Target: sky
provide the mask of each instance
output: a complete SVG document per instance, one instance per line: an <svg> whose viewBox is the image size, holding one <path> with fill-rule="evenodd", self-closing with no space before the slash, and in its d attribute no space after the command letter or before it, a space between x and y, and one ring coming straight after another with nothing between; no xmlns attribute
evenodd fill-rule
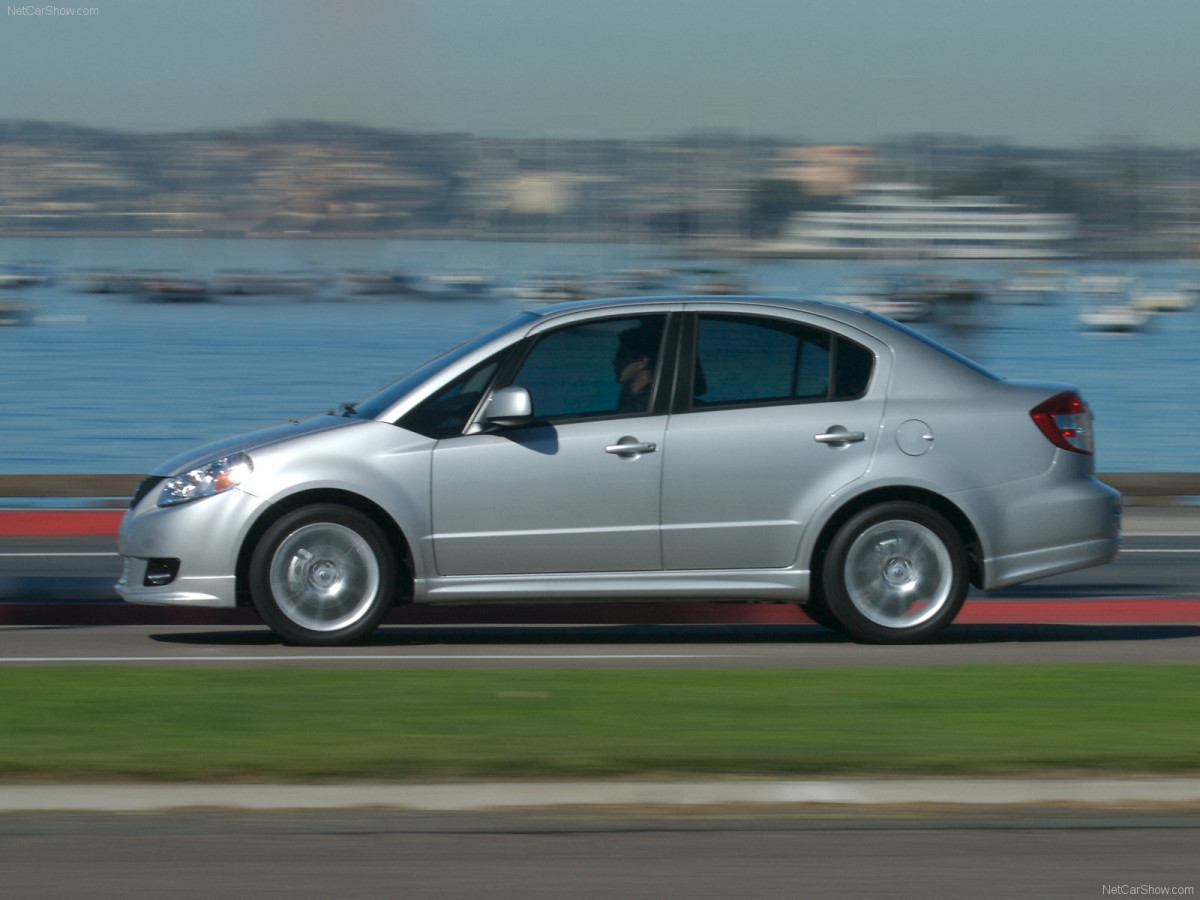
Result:
<svg viewBox="0 0 1200 900"><path fill-rule="evenodd" d="M1084 146L1117 138L1171 146L1200 146L1200 0L499 0L54 0L36 0L0 10L0 119L31 119L146 132L239 127L286 119L314 119L402 130L467 132L486 137L653 139L716 130L824 142L866 142L917 132L951 133L1037 146ZM93 15L63 14L87 7Z"/></svg>

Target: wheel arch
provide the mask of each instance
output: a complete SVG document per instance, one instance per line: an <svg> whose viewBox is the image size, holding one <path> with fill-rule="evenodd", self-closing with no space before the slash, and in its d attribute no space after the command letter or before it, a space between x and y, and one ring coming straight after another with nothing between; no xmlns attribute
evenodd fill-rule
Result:
<svg viewBox="0 0 1200 900"><path fill-rule="evenodd" d="M851 498L834 512L825 522L814 544L811 559L811 590L815 597L820 595L822 580L822 569L827 551L835 534L849 519L863 510L886 502L906 501L923 505L942 515L958 534L966 551L969 564L968 580L978 588L982 582L982 552L980 538L969 518L958 506L940 494L923 488L911 486L891 486L876 488Z"/></svg>
<svg viewBox="0 0 1200 900"><path fill-rule="evenodd" d="M332 503L354 509L369 517L383 532L392 550L404 583L400 585L398 605L411 601L414 567L410 544L397 523L382 507L360 494L339 489L326 488L303 491L289 496L266 508L249 530L239 549L235 573L236 594L238 606L250 606L249 569L255 548L267 530L278 520L294 510L315 504Z"/></svg>

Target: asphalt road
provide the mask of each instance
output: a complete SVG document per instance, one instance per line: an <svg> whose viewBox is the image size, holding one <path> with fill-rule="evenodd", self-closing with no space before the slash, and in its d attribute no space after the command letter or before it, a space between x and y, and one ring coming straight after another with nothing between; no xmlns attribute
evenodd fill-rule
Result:
<svg viewBox="0 0 1200 900"><path fill-rule="evenodd" d="M101 626L0 626L0 666L69 664L239 666L497 668L810 668L814 667L1069 663L1200 663L1200 625L955 625L933 643L919 646L883 647L860 645L815 626L668 625L658 626L428 626L383 628L368 644L328 649L284 646L263 626L109 625Z"/></svg>
<svg viewBox="0 0 1200 900"><path fill-rule="evenodd" d="M458 815L375 812L240 815L211 813L147 816L29 814L0 816L0 894L18 898L261 898L402 897L406 898L483 897L558 900L565 898L776 898L784 897L923 898L1103 897L1197 890L1200 885L1195 850L1200 844L1200 816L1169 813L1085 813L1060 810L995 815L762 812L711 810L685 815L667 810L563 812Z"/></svg>
<svg viewBox="0 0 1200 900"><path fill-rule="evenodd" d="M363 646L318 651L284 646L248 612L235 624L129 624L131 618L163 612L157 608L87 602L60 604L60 600L104 601L119 563L110 538L73 538L67 547L62 539L6 538L0 545L0 602L25 602L26 608L77 611L27 624L0 626L0 665L70 663L240 665L610 667L780 667L1065 662L1200 662L1200 618L1156 620L1157 601L1200 601L1200 536L1178 528L1142 529L1127 537L1117 562L984 595L973 591L968 607L985 612L1006 602L1024 607L1002 624L972 624L966 613L933 644L917 647L873 647L858 645L814 625L781 623L670 621L671 607L657 604L664 617L655 622L592 615L592 607L581 607L580 622L550 624L496 623L486 607L459 609L461 624L388 624ZM85 628L88 619L78 612L94 606L125 614L125 623ZM1088 619L1097 602L1129 601L1122 622ZM1054 623L1032 616L1022 621L1019 612L1039 613L1053 602L1062 617ZM776 607L726 607L730 609L771 613ZM45 627L46 620L70 622L67 627Z"/></svg>
<svg viewBox="0 0 1200 900"><path fill-rule="evenodd" d="M1189 805L973 808L873 807L658 807L534 808L519 812L424 813L387 810L114 813L0 812L0 896L54 898L262 897L441 897L598 898L842 896L854 898L1188 896L1200 888L1200 815ZM767 668L1075 662L1200 663L1200 621L1130 621L953 625L934 643L917 647L863 647L816 626L793 624L390 624L363 646L322 650L286 647L258 624L11 625L0 627L0 667L82 663L111 665L445 667L744 667ZM1129 535L1115 564L1049 579L971 601L1093 607L1093 601L1150 603L1200 600L1200 536L1169 524ZM79 610L102 605L119 565L110 539L5 538L0 544L0 603L56 604Z"/></svg>
<svg viewBox="0 0 1200 900"><path fill-rule="evenodd" d="M973 597L996 599L1075 599L1083 597L1166 597L1200 599L1200 507L1134 508L1125 513L1125 535L1119 560L1109 565L1040 580L1003 591ZM115 536L61 537L29 536L0 536L0 602L100 601L116 599L112 586L122 571Z"/></svg>

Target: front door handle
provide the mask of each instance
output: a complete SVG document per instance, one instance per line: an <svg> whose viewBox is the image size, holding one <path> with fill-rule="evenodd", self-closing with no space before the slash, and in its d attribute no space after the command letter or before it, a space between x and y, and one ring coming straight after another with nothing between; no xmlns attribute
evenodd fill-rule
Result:
<svg viewBox="0 0 1200 900"><path fill-rule="evenodd" d="M626 458L633 458L641 454L655 452L658 446L652 442L643 442L632 436L624 436L614 444L606 445L604 449L606 453L614 454Z"/></svg>
<svg viewBox="0 0 1200 900"><path fill-rule="evenodd" d="M866 433L859 431L851 432L840 426L832 426L828 432L815 435L814 440L819 443L837 446L842 446L852 443L861 442L866 439Z"/></svg>

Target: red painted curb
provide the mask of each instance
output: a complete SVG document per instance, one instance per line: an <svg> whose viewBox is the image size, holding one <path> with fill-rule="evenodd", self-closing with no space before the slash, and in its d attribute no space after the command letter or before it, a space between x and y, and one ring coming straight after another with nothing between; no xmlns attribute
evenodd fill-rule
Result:
<svg viewBox="0 0 1200 900"><path fill-rule="evenodd" d="M954 624L1200 624L1200 600L1139 598L1127 599L1093 599L1073 601L1026 600L981 600L966 603Z"/></svg>
<svg viewBox="0 0 1200 900"><path fill-rule="evenodd" d="M67 509L63 510L12 510L0 511L0 537L68 537L91 536L116 536L124 510L118 509L86 510Z"/></svg>
<svg viewBox="0 0 1200 900"><path fill-rule="evenodd" d="M682 603L545 604L436 607L416 606L397 609L385 620L390 626L552 625L561 627L599 625L812 625L798 606L686 602ZM956 625L1200 625L1200 600L1152 599L1122 599L1118 600L1036 601L981 600L968 602L956 620ZM261 625L260 621L250 609L227 610L140 606L113 601L68 603L0 603L0 625Z"/></svg>

